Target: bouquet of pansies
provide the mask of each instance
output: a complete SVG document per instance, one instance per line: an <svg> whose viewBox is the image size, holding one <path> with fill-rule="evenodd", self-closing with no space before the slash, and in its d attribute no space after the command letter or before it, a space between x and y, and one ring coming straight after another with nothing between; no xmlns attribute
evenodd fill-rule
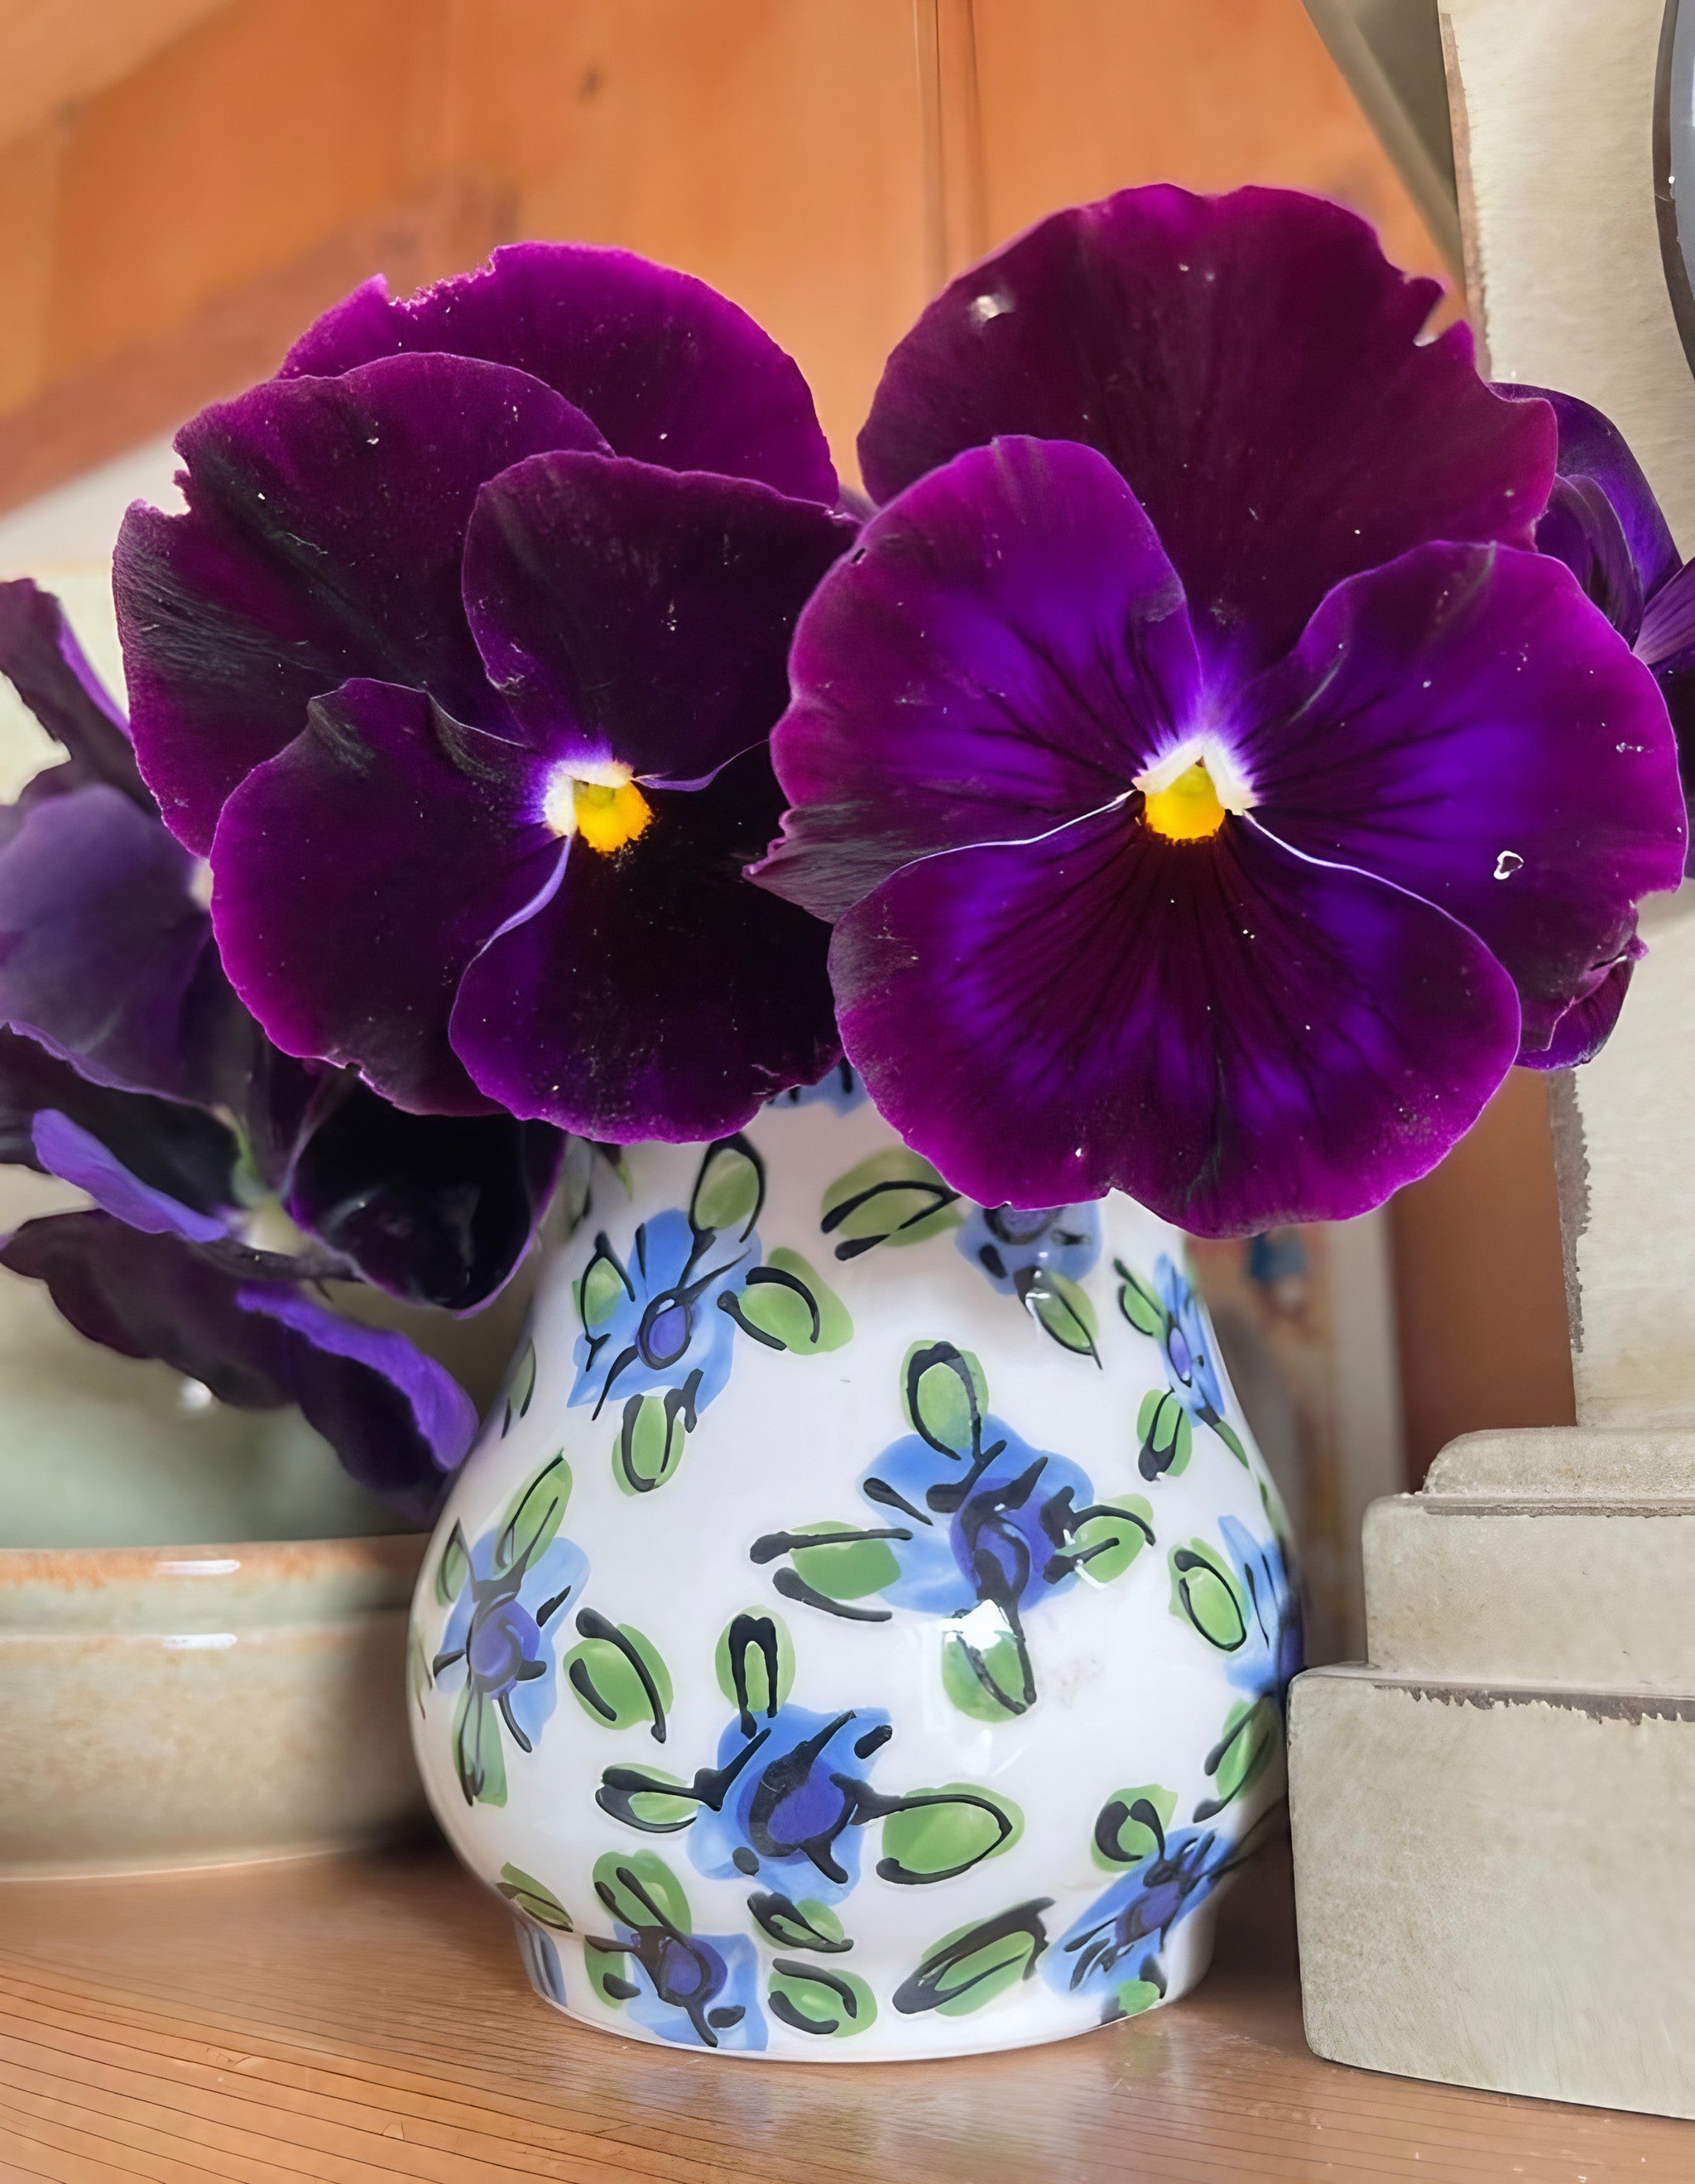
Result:
<svg viewBox="0 0 1695 2184"><path fill-rule="evenodd" d="M0 591L0 666L67 753L0 820L0 1150L81 1187L93 1209L26 1223L0 1250L84 1332L130 1355L162 1357L236 1404L298 1402L357 1475L426 1518L475 1427L459 1388L405 1340L338 1317L317 1285L353 1278L455 1312L477 1310L513 1275L577 1143L711 1140L847 1062L906 1144L984 1208L1050 1209L1121 1190L1198 1234L1358 1214L1433 1166L1512 1067L1580 1063L1607 1038L1631 975L1640 897L1680 883L1687 846L1675 728L1695 716L1695 582L1620 435L1578 400L1481 381L1463 326L1425 337L1436 287L1391 269L1363 224L1335 205L1263 188L1210 199L1153 187L1053 216L951 284L890 357L858 447L872 510L840 488L800 371L746 315L699 281L618 251L531 242L404 303L371 281L309 329L273 378L183 429L182 513L131 510L114 571L131 718L98 685L53 602L26 583Z"/></svg>

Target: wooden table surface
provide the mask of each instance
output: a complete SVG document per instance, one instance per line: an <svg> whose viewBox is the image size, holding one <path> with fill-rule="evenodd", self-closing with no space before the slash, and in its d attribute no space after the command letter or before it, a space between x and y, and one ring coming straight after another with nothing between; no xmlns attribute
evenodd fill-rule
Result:
<svg viewBox="0 0 1695 2184"><path fill-rule="evenodd" d="M1350 2070L1314 2059L1303 2045L1277 1869L1246 1875L1208 1981L1179 2005L1050 2048L967 2062L806 2068L655 2049L577 2028L535 2000L521 1978L503 1910L433 1849L172 1878L0 1885L0 2178L70 2184L487 2184L543 2178L582 2184L1218 2184L1284 2179L1695 2179L1695 2125L1533 2103Z"/></svg>

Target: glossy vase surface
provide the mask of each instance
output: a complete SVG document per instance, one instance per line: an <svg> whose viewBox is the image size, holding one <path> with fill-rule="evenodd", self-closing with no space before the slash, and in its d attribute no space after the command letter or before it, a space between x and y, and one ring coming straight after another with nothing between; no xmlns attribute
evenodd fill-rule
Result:
<svg viewBox="0 0 1695 2184"><path fill-rule="evenodd" d="M1280 1512L1184 1271L1182 1237L1125 1200L1027 1215L972 1207L900 1143L845 1072L766 1109L741 1136L710 1146L639 1146L595 1171L589 1208L540 1286L529 1339L438 1524L415 1599L410 1670L414 1739L429 1796L460 1858L510 1903L529 1978L548 2002L603 2030L716 2053L831 2061L941 2056L1050 2041L1177 1997L1205 1970L1217 1894L1282 1794L1282 1693L1300 1646Z"/></svg>

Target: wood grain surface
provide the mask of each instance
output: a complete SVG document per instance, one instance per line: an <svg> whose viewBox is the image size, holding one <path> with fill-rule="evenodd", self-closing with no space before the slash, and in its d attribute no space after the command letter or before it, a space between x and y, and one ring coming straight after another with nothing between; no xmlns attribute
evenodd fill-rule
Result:
<svg viewBox="0 0 1695 2184"><path fill-rule="evenodd" d="M816 2069L659 2050L581 2029L548 2010L522 1983L505 1913L434 1848L368 1858L141 1880L0 1887L0 2179L71 2184L483 2184L546 2178L573 2184L1235 2184L1266 2179L1531 2179L1533 2184L1695 2177L1695 2126L1528 2102L1349 2070L1312 2058L1302 2040L1282 1900L1286 1868L1254 1869L1229 1907L1218 1967L1193 1997L1139 2020L1043 2049L967 2062Z"/></svg>

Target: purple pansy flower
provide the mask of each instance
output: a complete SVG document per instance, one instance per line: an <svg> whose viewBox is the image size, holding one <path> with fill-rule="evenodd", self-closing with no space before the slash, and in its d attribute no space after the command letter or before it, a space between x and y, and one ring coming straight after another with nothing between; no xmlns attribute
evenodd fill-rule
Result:
<svg viewBox="0 0 1695 2184"><path fill-rule="evenodd" d="M288 1060L267 1042L224 978L193 857L168 834L137 771L122 710L98 683L53 599L31 583L0 584L0 668L68 754L0 813L0 1158L35 1167L86 1191L99 1211L28 1223L0 1247L0 1264L47 1283L61 1310L82 1332L128 1355L160 1357L237 1406L264 1408L295 1400L354 1475L415 1516L427 1517L474 1432L475 1413L449 1376L399 1336L360 1330L298 1290L300 1279L362 1279L414 1301L473 1310L503 1286L523 1255L559 1177L565 1141L551 1128L498 1117L425 1118L397 1113L349 1073Z"/></svg>
<svg viewBox="0 0 1695 2184"><path fill-rule="evenodd" d="M474 1407L454 1379L403 1336L351 1323L287 1283L240 1280L167 1234L150 1233L99 1210L34 1218L0 1242L0 1267L46 1284L59 1311L80 1333L125 1357L160 1360L236 1408L272 1409L293 1402L331 1445L351 1476L422 1525L432 1520L447 1477L469 1449L477 1424Z"/></svg>
<svg viewBox="0 0 1695 2184"><path fill-rule="evenodd" d="M1536 545L1570 567L1584 590L1653 673L1665 699L1678 743L1684 783L1695 777L1695 566L1682 563L1658 501L1622 435L1602 413L1575 397L1522 384L1499 383L1496 391L1514 400L1548 402L1559 427L1557 475L1547 508L1536 529ZM1570 1010L1547 1050L1521 1057L1531 1066L1548 1068L1573 1066L1591 1058L1610 1034L1620 1011L1642 944L1633 940L1625 955L1600 974L1590 992Z"/></svg>
<svg viewBox="0 0 1695 2184"><path fill-rule="evenodd" d="M1202 1234L1360 1212L1431 1166L1470 1124L1514 1060L1554 1047L1564 1019L1634 947L1637 899L1680 878L1685 833L1666 710L1649 676L1554 559L1529 550L1553 481L1556 421L1546 406L1503 402L1476 377L1464 328L1420 339L1436 287L1394 271L1361 221L1317 200L1255 188L1213 201L1157 187L1057 215L951 285L892 356L860 444L865 475L884 507L806 608L793 649L794 702L772 745L791 808L761 882L836 923L829 961L845 1050L880 1109L952 1185L980 1203L1040 1208L1119 1189Z"/></svg>
<svg viewBox="0 0 1695 2184"><path fill-rule="evenodd" d="M816 1078L839 1054L817 923L741 878L781 811L767 738L784 704L786 649L800 606L854 534L800 372L744 314L700 282L618 251L527 242L405 304L369 283L309 331L277 378L204 413L179 436L187 513L131 510L116 552L115 585L141 767L179 839L212 859L215 927L232 983L283 1051L350 1065L400 1108L473 1117L501 1108L605 1139L711 1138L740 1127L770 1094Z"/></svg>

